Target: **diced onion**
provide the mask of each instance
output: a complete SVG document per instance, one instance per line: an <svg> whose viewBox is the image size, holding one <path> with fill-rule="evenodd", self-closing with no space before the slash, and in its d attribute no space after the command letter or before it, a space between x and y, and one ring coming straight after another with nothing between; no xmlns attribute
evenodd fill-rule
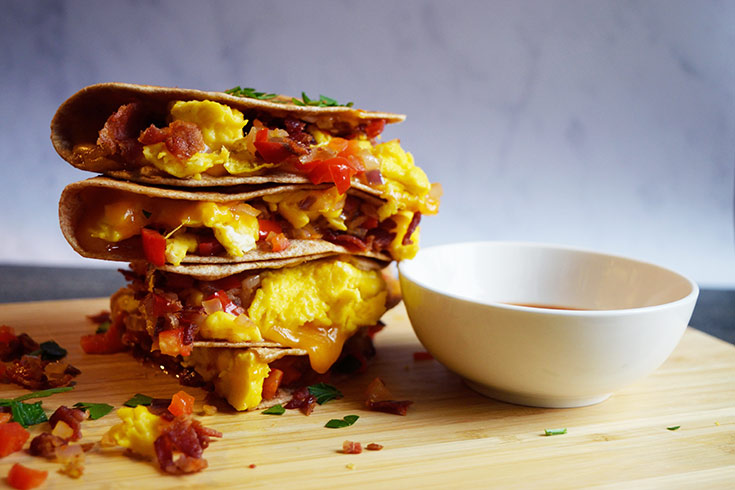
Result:
<svg viewBox="0 0 735 490"><path fill-rule="evenodd" d="M67 423L63 421L58 421L52 431L52 435L59 437L66 440L70 439L74 435L74 431Z"/></svg>
<svg viewBox="0 0 735 490"><path fill-rule="evenodd" d="M202 306L207 314L210 315L216 312L220 311L224 311L220 300L217 297L202 301Z"/></svg>
<svg viewBox="0 0 735 490"><path fill-rule="evenodd" d="M257 217L260 213L260 211L252 206L246 203L238 203L230 208L237 213L242 213L247 214L251 216Z"/></svg>

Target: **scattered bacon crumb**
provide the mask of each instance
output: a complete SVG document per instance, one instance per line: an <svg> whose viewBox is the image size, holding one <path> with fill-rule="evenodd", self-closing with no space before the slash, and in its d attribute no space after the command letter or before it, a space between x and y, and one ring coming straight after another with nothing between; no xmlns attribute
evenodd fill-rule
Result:
<svg viewBox="0 0 735 490"><path fill-rule="evenodd" d="M408 407L414 403L409 400L393 400L392 395L381 378L377 377L370 383L367 390L365 404L367 408L373 411L377 411L399 415L406 415Z"/></svg>
<svg viewBox="0 0 735 490"><path fill-rule="evenodd" d="M383 449L384 446L380 444L375 443L371 443L366 446L366 448L367 450L376 451Z"/></svg>
<svg viewBox="0 0 735 490"><path fill-rule="evenodd" d="M248 468L252 469L256 468L256 465L252 463L248 465Z"/></svg>
<svg viewBox="0 0 735 490"><path fill-rule="evenodd" d="M423 351L413 352L413 357L414 361L432 360L435 358L429 352Z"/></svg>
<svg viewBox="0 0 735 490"><path fill-rule="evenodd" d="M55 455L56 448L66 445L67 441L48 432L43 432L32 439L29 449L30 455L48 458L53 458Z"/></svg>
<svg viewBox="0 0 735 490"><path fill-rule="evenodd" d="M358 454L362 453L362 447L360 442L356 442L345 440L342 447L342 452L346 454Z"/></svg>
<svg viewBox="0 0 735 490"><path fill-rule="evenodd" d="M292 409L298 408L306 415L310 415L317 404L316 397L309 392L308 387L302 387L295 391L292 398L283 408Z"/></svg>
<svg viewBox="0 0 735 490"><path fill-rule="evenodd" d="M82 438L81 426L81 422L87 419L89 415L87 411L79 409L67 407L62 405L58 407L49 419L49 424L54 430L58 423L63 422L71 429L72 433L68 440L72 441L76 441Z"/></svg>
<svg viewBox="0 0 735 490"><path fill-rule="evenodd" d="M208 447L211 437L222 437L222 433L213 429L205 427L199 422L186 415L182 415L175 418L168 426L164 428L162 434L153 442L160 468L167 473L174 474L184 474L197 472L205 469L208 465L207 460L202 457L203 451ZM174 453L179 453L178 459L174 460Z"/></svg>

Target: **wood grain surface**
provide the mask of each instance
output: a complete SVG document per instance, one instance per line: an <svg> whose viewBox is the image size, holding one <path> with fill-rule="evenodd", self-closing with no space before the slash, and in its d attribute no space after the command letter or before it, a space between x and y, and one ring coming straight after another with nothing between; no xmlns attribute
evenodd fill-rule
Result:
<svg viewBox="0 0 735 490"><path fill-rule="evenodd" d="M413 353L422 350L410 326L402 305L385 315L386 329L376 337L377 357L364 375L332 381L346 396L318 407L309 417L293 410L279 417L256 412L240 413L223 408L215 415L200 417L204 424L225 433L204 452L210 467L200 474L178 477L161 474L154 464L124 456L122 449L107 449L87 455L85 474L78 481L58 473L59 464L18 452L0 460L0 477L4 477L15 461L50 472L44 488L166 488L259 487L324 488L350 486L388 488L412 487L677 488L733 488L735 484L735 347L691 328L667 362L652 375L618 392L600 405L570 409L545 409L516 406L481 397L435 360L414 361ZM96 299L0 305L0 322L32 335L38 342L53 339L69 350L68 361L82 370L74 391L43 399L48 413L61 404L104 401L118 407L137 391L156 397L169 397L181 388L174 380L124 354L94 356L82 354L78 337L94 329L85 317L106 308L106 299ZM364 410L363 390L375 376L381 376L396 398L415 401L405 417ZM83 424L84 442L97 441L118 418L113 414ZM344 440L383 444L383 449L349 456L340 451ZM324 428L326 421L350 414L361 416L354 426L338 429ZM9 398L26 392L13 385L0 385L0 397ZM197 399L195 413L200 410L206 393L201 389L187 388ZM567 428L567 435L543 436L546 428ZM32 428L32 436L45 428L43 424Z"/></svg>

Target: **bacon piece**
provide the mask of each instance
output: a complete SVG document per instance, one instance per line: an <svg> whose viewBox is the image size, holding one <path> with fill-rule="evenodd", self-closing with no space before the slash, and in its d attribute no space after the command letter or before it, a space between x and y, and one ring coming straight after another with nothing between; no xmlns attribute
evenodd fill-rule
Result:
<svg viewBox="0 0 735 490"><path fill-rule="evenodd" d="M288 133L290 138L303 147L307 147L315 143L314 137L305 131L306 123L292 118L286 118L284 121L285 128Z"/></svg>
<svg viewBox="0 0 735 490"><path fill-rule="evenodd" d="M195 154L206 149L201 130L197 125L191 122L178 120L170 123L168 127L160 129L151 124L140 136L138 140L141 144L146 145L154 144L164 142L168 151L178 159L183 161L188 159Z"/></svg>
<svg viewBox="0 0 735 490"><path fill-rule="evenodd" d="M29 354L39 349L40 347L27 333L22 333L7 342L0 343L0 360L4 362L8 362L21 359L25 355Z"/></svg>
<svg viewBox="0 0 735 490"><path fill-rule="evenodd" d="M82 436L81 427L81 422L88 418L88 411L74 408L69 408L61 404L49 418L49 423L53 430L60 421L65 422L73 431L73 433L69 440L74 441L80 440Z"/></svg>
<svg viewBox="0 0 735 490"><path fill-rule="evenodd" d="M221 433L212 429L204 427L200 423L189 416L183 415L177 417L164 429L162 433L154 442L154 447L160 467L163 471L173 474L183 474L197 472L205 469L208 465L207 461L202 457L203 451L210 444L210 437L222 437ZM174 452L182 454L174 461Z"/></svg>
<svg viewBox="0 0 735 490"><path fill-rule="evenodd" d="M366 407L370 410L406 416L408 407L413 404L413 401L407 400L400 401L396 400L383 400L381 401L370 401L366 402Z"/></svg>
<svg viewBox="0 0 735 490"><path fill-rule="evenodd" d="M396 236L396 232L389 232L381 226L381 227L370 229L367 234L366 244L368 244L373 251L379 252L388 249Z"/></svg>
<svg viewBox="0 0 735 490"><path fill-rule="evenodd" d="M108 155L114 155L119 154L124 159L126 164L135 164L142 154L142 146L136 139L143 121L142 108L142 104L138 102L134 102L122 106L113 114L108 118L104 126L99 133L97 143Z"/></svg>
<svg viewBox="0 0 735 490"><path fill-rule="evenodd" d="M309 392L308 387L302 387L294 392L292 398L284 407L287 409L299 409L306 415L310 415L317 404L316 397Z"/></svg>
<svg viewBox="0 0 735 490"><path fill-rule="evenodd" d="M352 252L362 252L367 250L368 246L366 242L355 236L343 233L337 233L328 229L324 235L324 239L332 243L343 246Z"/></svg>
<svg viewBox="0 0 735 490"><path fill-rule="evenodd" d="M384 446L380 444L374 443L369 443L366 447L367 450L376 451L383 449Z"/></svg>
<svg viewBox="0 0 735 490"><path fill-rule="evenodd" d="M415 212L412 217L412 219L408 226L404 236L402 240L402 245L408 245L412 244L411 236L414 232L416 228L419 224L421 219L421 212Z"/></svg>
<svg viewBox="0 0 735 490"><path fill-rule="evenodd" d="M362 447L360 442L356 442L345 440L343 443L342 452L345 454L358 454L362 453Z"/></svg>
<svg viewBox="0 0 735 490"><path fill-rule="evenodd" d="M43 432L31 440L29 451L32 456L41 456L47 458L53 458L55 455L56 448L61 447L67 444L67 441L59 437L47 432Z"/></svg>
<svg viewBox="0 0 735 490"><path fill-rule="evenodd" d="M87 318L92 322L96 324L101 324L111 320L110 313L109 311L100 311L99 313L92 315L88 315Z"/></svg>

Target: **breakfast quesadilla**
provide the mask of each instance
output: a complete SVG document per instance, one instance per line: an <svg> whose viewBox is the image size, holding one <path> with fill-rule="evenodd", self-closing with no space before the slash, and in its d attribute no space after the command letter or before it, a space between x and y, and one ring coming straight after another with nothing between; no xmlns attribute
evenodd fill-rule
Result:
<svg viewBox="0 0 735 490"><path fill-rule="evenodd" d="M208 384L238 410L252 409L272 401L282 387L296 386L327 372L339 361L348 357L359 366L372 354L371 336L380 325L379 321L384 312L396 303L395 288L381 271L381 264L371 260L352 256L339 256L317 260L279 269L257 269L213 280L166 272L140 262L131 264L131 271L123 271L129 283L111 297L111 332L96 335L117 335L123 344L133 348L191 383Z"/></svg>

